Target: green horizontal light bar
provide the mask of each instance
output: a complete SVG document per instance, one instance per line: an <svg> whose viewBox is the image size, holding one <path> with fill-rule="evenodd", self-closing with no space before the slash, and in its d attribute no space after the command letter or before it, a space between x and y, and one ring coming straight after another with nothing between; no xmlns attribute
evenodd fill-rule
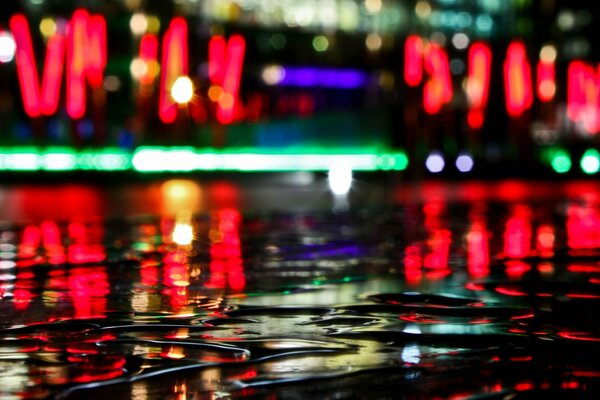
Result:
<svg viewBox="0 0 600 400"><path fill-rule="evenodd" d="M71 171L82 170L115 171L135 170L141 172L170 172L213 171L254 171L258 172L279 171L326 171L335 165L343 165L355 171L404 170L408 164L408 158L404 152L389 153L373 150L302 148L290 150L239 149L227 150L216 150L196 149L192 147L140 147L133 153L114 148L78 150L66 147L51 147L42 149L34 147L16 147L12 148L0 148L0 171Z"/></svg>
<svg viewBox="0 0 600 400"><path fill-rule="evenodd" d="M404 170L408 164L408 158L403 152L391 153L365 152L354 151L311 149L302 152L288 151L282 151L278 152L253 149L249 150L215 151L196 150L189 147L166 148L154 147L142 147L135 152L132 160L133 168L139 172L195 171L327 171L334 165L343 164L356 171L393 170Z"/></svg>

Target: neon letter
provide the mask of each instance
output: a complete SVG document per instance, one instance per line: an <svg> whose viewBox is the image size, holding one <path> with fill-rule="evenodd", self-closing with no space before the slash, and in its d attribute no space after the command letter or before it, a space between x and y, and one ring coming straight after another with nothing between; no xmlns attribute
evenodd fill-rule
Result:
<svg viewBox="0 0 600 400"><path fill-rule="evenodd" d="M466 92L469 103L469 110L467 120L469 126L473 129L481 128L484 119L484 115L483 111L487 103L487 99L489 90L490 73L492 56L491 51L488 45L481 43L474 43L469 50L468 59L468 76Z"/></svg>
<svg viewBox="0 0 600 400"><path fill-rule="evenodd" d="M187 31L187 23L183 17L176 17L171 22L163 38L162 49L161 78L159 94L159 117L165 123L172 123L176 120L177 112L177 106L170 94L171 87L177 78L188 74L188 54Z"/></svg>
<svg viewBox="0 0 600 400"><path fill-rule="evenodd" d="M426 83L424 88L423 103L425 110L428 114L434 114L440 111L441 107L452 99L452 87L447 53L443 48L436 44L430 44L426 47L425 56L425 69L430 76L430 78Z"/></svg>
<svg viewBox="0 0 600 400"><path fill-rule="evenodd" d="M506 105L509 116L514 117L518 117L531 106L532 102L531 73L531 69L523 43L519 42L512 42L509 46L507 52L507 57L504 64L504 73L505 87Z"/></svg>
<svg viewBox="0 0 600 400"><path fill-rule="evenodd" d="M409 35L405 42L404 77L408 86L415 87L421 83L422 77L422 65L423 43L421 38L415 35Z"/></svg>
<svg viewBox="0 0 600 400"><path fill-rule="evenodd" d="M224 124L228 124L234 121L242 70L245 48L245 41L243 37L239 35L232 35L225 47L225 39L219 35L212 38L209 43L209 77L212 84L221 86L222 92L218 100L217 115L217 119Z"/></svg>

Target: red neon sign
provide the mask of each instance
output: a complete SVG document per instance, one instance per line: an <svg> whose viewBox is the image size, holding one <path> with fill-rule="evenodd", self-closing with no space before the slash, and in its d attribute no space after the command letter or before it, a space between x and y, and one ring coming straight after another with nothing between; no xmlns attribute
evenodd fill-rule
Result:
<svg viewBox="0 0 600 400"><path fill-rule="evenodd" d="M504 71L506 106L509 116L514 117L520 116L523 112L531 107L533 97L532 92L531 69L528 61L524 44L520 42L512 42L507 49L507 56L504 65Z"/></svg>
<svg viewBox="0 0 600 400"><path fill-rule="evenodd" d="M146 71L140 78L140 82L143 84L152 84L155 78L157 69L158 41L157 35L152 34L146 34L142 36L140 43L139 58L146 64Z"/></svg>
<svg viewBox="0 0 600 400"><path fill-rule="evenodd" d="M572 61L568 68L567 114L572 121L580 124L588 132L594 134L600 132L600 64L597 72L593 66L581 61Z"/></svg>
<svg viewBox="0 0 600 400"><path fill-rule="evenodd" d="M423 41L419 36L413 35L409 35L405 42L404 77L408 86L415 87L421 83L423 66L422 62L423 48Z"/></svg>
<svg viewBox="0 0 600 400"><path fill-rule="evenodd" d="M235 118L236 107L238 103L238 93L240 85L241 75L245 50L245 41L243 37L239 35L232 35L226 45L225 39L221 36L212 37L209 43L209 78L212 84L221 87L221 93L217 102L217 112L216 114L218 121L224 124L229 124L233 122Z"/></svg>
<svg viewBox="0 0 600 400"><path fill-rule="evenodd" d="M173 84L177 78L188 74L188 58L187 23L184 18L178 17L173 19L163 38L162 48L161 77L159 95L159 117L165 123L172 123L176 120L177 114L177 105L171 96L170 91Z"/></svg>
<svg viewBox="0 0 600 400"><path fill-rule="evenodd" d="M555 68L554 61L544 60L539 60L537 67L537 95L539 100L543 102L548 102L552 100L556 92L555 75Z"/></svg>
<svg viewBox="0 0 600 400"><path fill-rule="evenodd" d="M423 104L425 111L429 114L434 114L440 111L443 105L450 102L452 98L452 86L448 58L446 51L440 46L436 44L430 44L426 47L425 56L425 70L430 75L430 79L425 83L423 97Z"/></svg>
<svg viewBox="0 0 600 400"><path fill-rule="evenodd" d="M29 26L26 17L20 14L16 14L10 18L10 27L17 47L16 56L17 72L19 80L25 112L29 116L34 118L43 115L51 115L55 113L58 107L60 88L64 59L65 38L61 33L54 33L48 40L42 80L41 91L38 77L37 64L33 48Z"/></svg>
<svg viewBox="0 0 600 400"><path fill-rule="evenodd" d="M492 57L491 51L488 45L481 43L475 43L469 48L468 61L468 78L466 91L469 103L469 109L467 119L469 126L473 129L479 129L483 125L484 117L484 110L487 102L490 80L490 73Z"/></svg>

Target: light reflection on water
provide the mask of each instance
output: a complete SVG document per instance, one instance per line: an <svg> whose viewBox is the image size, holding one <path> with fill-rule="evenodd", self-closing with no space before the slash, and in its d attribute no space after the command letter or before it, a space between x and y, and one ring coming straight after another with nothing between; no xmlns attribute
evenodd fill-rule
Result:
<svg viewBox="0 0 600 400"><path fill-rule="evenodd" d="M21 187L4 190L5 199L29 199L19 206L8 204L0 228L0 375L1 396L21 398L106 398L228 398L335 394L365 398L395 397L399 392L424 398L470 397L480 394L594 397L599 390L600 369L589 354L595 354L600 338L596 303L600 298L600 192L596 184L526 185L522 183L427 185L401 188L394 193L395 200L378 208L369 203L346 212L321 207L329 201L317 187L312 194L281 193L281 203L289 200L296 212L285 212L261 202L254 190L225 181L203 185L186 179L133 186L130 192L89 186L71 186L55 189L50 203L41 198L52 193L46 187ZM320 199L300 213L295 207L298 195Z"/></svg>

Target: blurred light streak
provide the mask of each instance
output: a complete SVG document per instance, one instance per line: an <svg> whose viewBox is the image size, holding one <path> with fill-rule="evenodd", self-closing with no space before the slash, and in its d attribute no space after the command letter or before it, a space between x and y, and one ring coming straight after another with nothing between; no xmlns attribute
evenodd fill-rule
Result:
<svg viewBox="0 0 600 400"><path fill-rule="evenodd" d="M569 64L567 75L568 73L567 84L567 114L572 121L579 124L588 132L592 134L597 134L600 130L600 64L596 72L593 66L582 61L574 61Z"/></svg>
<svg viewBox="0 0 600 400"><path fill-rule="evenodd" d="M187 34L188 30L186 20L181 17L176 17L171 22L163 38L162 47L161 72L161 76L159 92L159 116L162 122L167 123L172 123L176 120L178 109L177 105L170 95L171 89L175 81L178 77L188 75L188 49Z"/></svg>
<svg viewBox="0 0 600 400"><path fill-rule="evenodd" d="M422 62L424 44L422 39L418 36L414 35L409 35L406 39L405 43L404 62L404 78L408 86L415 87L421 84L423 72L423 60Z"/></svg>
<svg viewBox="0 0 600 400"><path fill-rule="evenodd" d="M440 46L431 42L426 46L424 59L425 71L429 74L429 78L425 84L423 95L423 104L425 111L429 114L435 114L439 112L443 105L451 101L453 93L447 51Z"/></svg>
<svg viewBox="0 0 600 400"><path fill-rule="evenodd" d="M246 44L244 38L239 35L232 35L226 43L224 36L215 36L210 39L209 44L209 78L212 84L220 86L222 91L217 102L217 120L225 125L234 122L236 110L239 100L238 95L240 84Z"/></svg>
<svg viewBox="0 0 600 400"><path fill-rule="evenodd" d="M33 118L43 115L51 115L55 113L58 107L63 66L64 65L65 37L59 33L52 34L48 40L44 68L42 74L42 82L41 91L38 77L37 64L34 52L28 23L26 17L20 14L11 16L10 26L17 47L16 58L17 69L24 109L28 116Z"/></svg>
<svg viewBox="0 0 600 400"><path fill-rule="evenodd" d="M158 73L158 69L159 69L157 61L158 53L158 46L159 44L157 36L153 34L144 34L140 40L139 59L145 63L146 67L145 73L140 75L139 79L141 84L152 84Z"/></svg>
<svg viewBox="0 0 600 400"><path fill-rule="evenodd" d="M512 41L507 50L507 55L504 64L504 75L506 103L507 112L510 117L519 117L523 112L531 107L533 97L532 92L531 69L527 56L525 47L522 42Z"/></svg>
<svg viewBox="0 0 600 400"><path fill-rule="evenodd" d="M264 69L262 77L264 82L270 85L293 87L318 87L342 89L357 89L365 86L367 81L367 73L363 71L354 69L343 69L308 67L300 67L273 65Z"/></svg>
<svg viewBox="0 0 600 400"><path fill-rule="evenodd" d="M468 125L473 129L479 129L483 125L484 119L484 111L487 103L490 81L490 74L492 59L492 54L489 45L483 43L477 42L470 47L468 55L468 74L466 91L469 104L469 109L467 117Z"/></svg>

